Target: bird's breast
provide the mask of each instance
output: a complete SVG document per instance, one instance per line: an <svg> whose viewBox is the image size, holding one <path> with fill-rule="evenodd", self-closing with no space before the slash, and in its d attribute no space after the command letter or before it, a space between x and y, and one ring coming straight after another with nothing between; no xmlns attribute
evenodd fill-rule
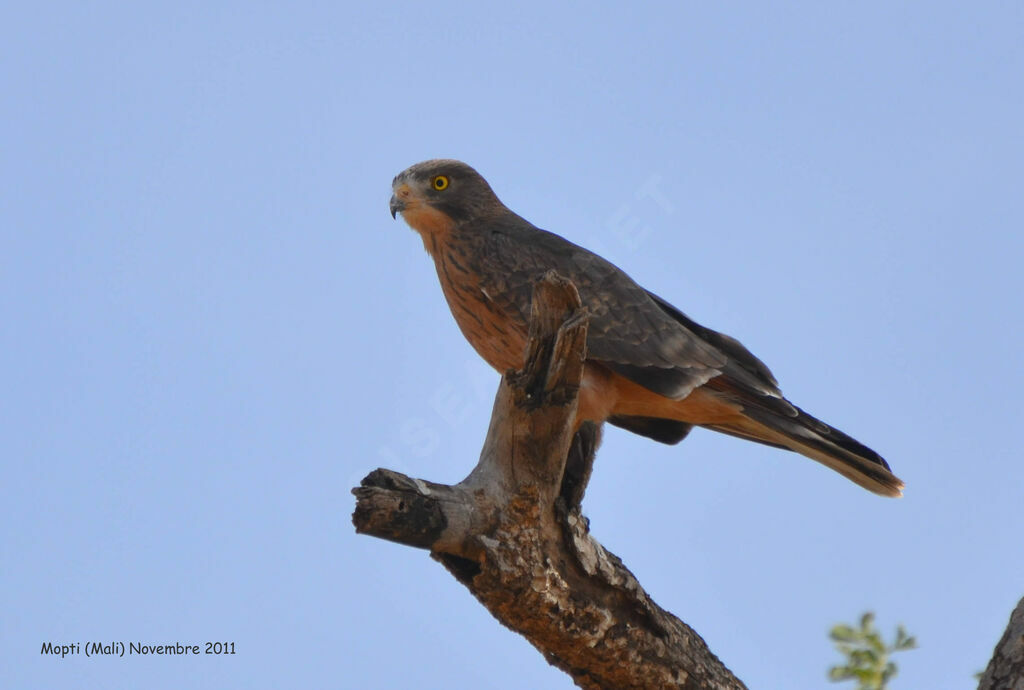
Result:
<svg viewBox="0 0 1024 690"><path fill-rule="evenodd" d="M465 337L480 356L499 372L522 368L527 338L527 326L512 309L503 295L494 294L495 288L484 280L478 267L480 263L471 248L455 244L449 244L437 248L434 259L442 289L457 324Z"/></svg>

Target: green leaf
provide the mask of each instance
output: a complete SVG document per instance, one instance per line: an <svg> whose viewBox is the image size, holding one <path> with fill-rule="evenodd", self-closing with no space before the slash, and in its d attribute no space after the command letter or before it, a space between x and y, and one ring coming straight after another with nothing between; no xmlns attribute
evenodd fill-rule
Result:
<svg viewBox="0 0 1024 690"><path fill-rule="evenodd" d="M829 680L836 682L846 680L853 677L849 669L845 667L834 666L829 669Z"/></svg>
<svg viewBox="0 0 1024 690"><path fill-rule="evenodd" d="M837 624L831 627L829 635L837 650L844 658L846 663L832 666L828 671L829 680L835 682L853 680L857 682L857 690L885 690L889 680L897 675L899 666L890 658L894 652L916 648L916 639L908 634L904 626L898 624L895 637L892 643L887 643L881 634L875 627L875 614L869 611L861 615L858 628L845 624Z"/></svg>
<svg viewBox="0 0 1024 690"><path fill-rule="evenodd" d="M831 639L838 641L851 642L857 639L858 636L856 631L848 625L840 624L832 627L830 634Z"/></svg>

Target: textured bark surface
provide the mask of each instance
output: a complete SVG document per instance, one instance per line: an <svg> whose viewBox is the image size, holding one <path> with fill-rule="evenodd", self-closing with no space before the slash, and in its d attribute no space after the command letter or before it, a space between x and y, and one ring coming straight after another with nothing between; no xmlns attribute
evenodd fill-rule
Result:
<svg viewBox="0 0 1024 690"><path fill-rule="evenodd" d="M1006 631L996 647L993 656L981 678L978 690L1024 690L1024 598L1022 598L1011 615Z"/></svg>
<svg viewBox="0 0 1024 690"><path fill-rule="evenodd" d="M572 434L585 352L587 321L574 285L550 273L535 288L526 363L523 371L505 374L497 394L488 434L477 466L464 481L452 486L441 485L382 469L371 472L353 492L358 497L353 519L356 531L428 550L504 625L526 637L555 666L567 672L581 688L639 688L738 689L745 687L710 651L694 630L653 602L627 568L592 537L580 509L600 431L587 423Z"/></svg>

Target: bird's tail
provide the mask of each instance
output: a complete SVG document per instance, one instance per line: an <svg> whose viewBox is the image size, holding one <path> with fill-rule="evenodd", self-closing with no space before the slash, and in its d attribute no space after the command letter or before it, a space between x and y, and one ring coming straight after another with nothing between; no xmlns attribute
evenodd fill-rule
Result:
<svg viewBox="0 0 1024 690"><path fill-rule="evenodd" d="M841 431L821 421L781 398L770 398L741 386L727 385L728 390L722 391L732 402L741 404L743 419L734 423L705 425L711 429L769 445L792 450L826 465L864 488L881 495L895 497L901 496L904 483L890 471L889 465L879 454Z"/></svg>

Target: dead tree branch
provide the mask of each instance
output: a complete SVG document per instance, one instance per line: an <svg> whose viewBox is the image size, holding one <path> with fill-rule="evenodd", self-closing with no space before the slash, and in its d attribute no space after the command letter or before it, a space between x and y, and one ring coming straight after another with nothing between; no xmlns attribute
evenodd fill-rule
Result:
<svg viewBox="0 0 1024 690"><path fill-rule="evenodd" d="M668 688L737 690L745 687L711 652L694 630L653 602L628 569L592 537L580 506L599 439L599 429L588 423L572 433L585 354L587 318L573 283L549 272L535 287L528 350L523 371L505 374L498 391L487 436L478 464L465 480L453 486L436 484L380 468L369 474L353 492L358 497L353 519L357 532L427 549L503 624L526 637L550 663L570 674L578 686L585 688Z"/></svg>
<svg viewBox="0 0 1024 690"><path fill-rule="evenodd" d="M978 690L1024 690L1024 598L1022 598L1012 613L1004 635L996 646L993 656L981 677Z"/></svg>

